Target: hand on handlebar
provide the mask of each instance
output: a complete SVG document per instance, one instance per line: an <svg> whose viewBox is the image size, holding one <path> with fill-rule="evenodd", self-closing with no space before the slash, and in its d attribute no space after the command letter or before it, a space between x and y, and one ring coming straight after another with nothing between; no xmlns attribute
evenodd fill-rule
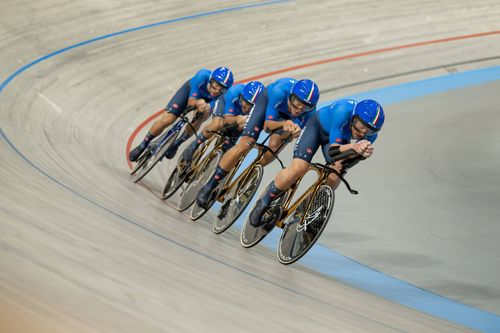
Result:
<svg viewBox="0 0 500 333"><path fill-rule="evenodd" d="M196 101L196 104L195 104L198 111L204 113L210 112L210 104L205 101L206 100L200 99Z"/></svg>
<svg viewBox="0 0 500 333"><path fill-rule="evenodd" d="M365 158L371 157L370 156L373 154L374 148L371 144L369 145L368 145L361 155Z"/></svg>
<svg viewBox="0 0 500 333"><path fill-rule="evenodd" d="M239 115L238 117L237 115L237 120L238 128L240 131L244 129L245 124L248 117L247 115Z"/></svg>
<svg viewBox="0 0 500 333"><path fill-rule="evenodd" d="M286 120L283 124L283 130L287 132L290 132L294 138L300 137L301 127L294 123L290 120Z"/></svg>
<svg viewBox="0 0 500 333"><path fill-rule="evenodd" d="M373 151L373 146L372 148L371 145L371 143L367 140L361 140L361 141L354 143L352 148L357 154L362 155L364 156L364 152L368 147L371 147L367 153L367 154L369 153L368 157L369 156L370 156Z"/></svg>

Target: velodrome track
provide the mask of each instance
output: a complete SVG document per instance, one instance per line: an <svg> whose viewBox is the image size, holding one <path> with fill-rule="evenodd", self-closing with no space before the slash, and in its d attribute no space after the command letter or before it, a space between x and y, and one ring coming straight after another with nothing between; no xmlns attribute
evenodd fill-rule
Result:
<svg viewBox="0 0 500 333"><path fill-rule="evenodd" d="M238 81L259 77L265 84L281 76L308 77L318 82L324 102L347 95L455 73L500 65L500 5L494 1L481 1L473 6L463 1L384 3L299 1L265 2L195 2L115 1L78 3L52 0L36 3L8 0L0 3L0 107L1 141L0 332L88 332L295 331L314 332L467 331L452 314L447 320L433 316L430 307L416 310L363 291L363 285L354 287L307 264L312 257L288 268L277 263L271 250L263 246L248 250L241 248L236 228L220 236L212 235L209 217L194 223L157 198L169 168L167 163L138 186L130 181L124 150L142 121L161 108L182 82L200 67L213 68L222 64L232 68ZM432 95L387 103L387 123L373 159L352 172L349 178L362 193L358 199L339 190L333 222L321 239L322 245L413 285L484 312L489 321L467 327L495 332L500 306L498 226L499 171L498 120L498 80L490 79L482 84ZM266 169L265 183L274 173Z"/></svg>

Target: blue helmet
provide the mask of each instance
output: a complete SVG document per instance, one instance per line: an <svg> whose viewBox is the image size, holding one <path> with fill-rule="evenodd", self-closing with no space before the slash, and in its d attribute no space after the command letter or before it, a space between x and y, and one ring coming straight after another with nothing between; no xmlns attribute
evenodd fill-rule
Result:
<svg viewBox="0 0 500 333"><path fill-rule="evenodd" d="M218 67L211 73L210 80L214 79L213 80L222 86L227 89L231 87L234 81L232 72L227 68L225 67Z"/></svg>
<svg viewBox="0 0 500 333"><path fill-rule="evenodd" d="M264 90L264 86L261 82L257 81L252 81L247 84L246 85L242 91L241 95L244 100L250 104L254 105L257 98L260 93Z"/></svg>
<svg viewBox="0 0 500 333"><path fill-rule="evenodd" d="M367 127L374 132L378 132L382 128L385 118L384 112L382 106L378 102L368 99L358 102L355 107L352 114L352 120L358 119Z"/></svg>
<svg viewBox="0 0 500 333"><path fill-rule="evenodd" d="M308 79L303 79L298 81L292 86L290 94L290 98L293 97L297 98L299 101L308 107L308 110L312 110L316 105L319 99L320 92L318 86L312 81Z"/></svg>

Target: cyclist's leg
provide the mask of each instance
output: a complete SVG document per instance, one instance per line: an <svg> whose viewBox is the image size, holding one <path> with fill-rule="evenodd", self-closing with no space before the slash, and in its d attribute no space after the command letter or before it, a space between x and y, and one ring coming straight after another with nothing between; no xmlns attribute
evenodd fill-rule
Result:
<svg viewBox="0 0 500 333"><path fill-rule="evenodd" d="M210 112L198 114L196 118L191 121L191 126L188 126L179 138L175 141L171 147L171 149L176 151L179 146L197 132L203 123L209 118L210 114L213 114L214 116L223 117L224 115L224 98L220 95L215 101L204 98L205 102L209 103L212 108L213 108ZM167 157L172 154L168 153Z"/></svg>
<svg viewBox="0 0 500 333"><path fill-rule="evenodd" d="M286 144L282 144L287 141L290 134L286 132L281 132L281 131L274 134L269 138L269 148L276 154L280 153L279 152L285 148ZM274 155L269 151L267 152L266 152L262 158L261 165L265 166L274 161Z"/></svg>
<svg viewBox="0 0 500 333"><path fill-rule="evenodd" d="M163 132L163 130L173 123L184 110L186 108L189 96L190 85L188 81L179 89L166 106L165 111L158 120L154 122L148 133L140 144L130 152L129 159L133 162L137 160L152 140Z"/></svg>
<svg viewBox="0 0 500 333"><path fill-rule="evenodd" d="M223 128L224 122L224 118L219 116L213 118L211 122L206 126L200 132L189 146L184 150L183 155L183 159L186 161L191 161L194 153L198 147L202 144L207 140L213 136L214 132L218 131Z"/></svg>
<svg viewBox="0 0 500 333"><path fill-rule="evenodd" d="M165 108L165 112L161 117L161 118L154 123L149 132L155 136L161 135L162 131L174 122L181 114L186 108L188 103L189 97L190 85L188 80L174 95L169 102Z"/></svg>
<svg viewBox="0 0 500 333"><path fill-rule="evenodd" d="M174 155L180 145L189 139L200 127L202 123L208 119L209 115L208 113L202 113L199 118L195 119L196 120L191 121L191 126L187 126L184 131L174 142L169 149L172 153L175 149ZM169 155L171 154L167 154L167 156Z"/></svg>
<svg viewBox="0 0 500 333"><path fill-rule="evenodd" d="M259 226L262 222L262 217L272 201L283 193L288 188L307 172L309 164L318 148L321 143L321 129L317 117L313 117L306 125L302 131L300 136L296 143L294 150L294 157L291 164L286 168L282 170L275 176L274 180L270 183L250 214L250 223L255 227Z"/></svg>

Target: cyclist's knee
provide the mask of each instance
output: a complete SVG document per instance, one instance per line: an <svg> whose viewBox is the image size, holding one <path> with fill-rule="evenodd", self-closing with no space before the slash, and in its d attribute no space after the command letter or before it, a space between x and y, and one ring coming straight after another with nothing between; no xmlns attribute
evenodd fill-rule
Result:
<svg viewBox="0 0 500 333"><path fill-rule="evenodd" d="M239 150L242 152L248 152L255 144L255 139L252 138L247 136L242 136L235 147L238 147L238 151Z"/></svg>
<svg viewBox="0 0 500 333"><path fill-rule="evenodd" d="M303 160L298 158L294 158L292 161L291 165L289 166L290 170L290 172L293 176L294 177L294 181L301 177L302 176L307 172L309 165L309 163Z"/></svg>
<svg viewBox="0 0 500 333"><path fill-rule="evenodd" d="M159 121L161 124L161 125L166 127L167 126L174 122L177 118L178 117L174 114L169 112L164 112L161 117Z"/></svg>
<svg viewBox="0 0 500 333"><path fill-rule="evenodd" d="M275 134L271 136L269 143L269 147L272 151L277 152L280 147L282 143L282 140L281 135L277 134Z"/></svg>
<svg viewBox="0 0 500 333"><path fill-rule="evenodd" d="M331 187L333 190L337 189L340 183L340 178L336 175L334 174L330 174L327 180L327 185Z"/></svg>
<svg viewBox="0 0 500 333"><path fill-rule="evenodd" d="M208 119L209 115L209 113L207 112L203 113L202 114L202 115L199 120L200 123L206 121Z"/></svg>
<svg viewBox="0 0 500 333"><path fill-rule="evenodd" d="M225 118L217 117L213 119L209 126L211 131L218 131L222 130L222 129L224 125L224 119Z"/></svg>

